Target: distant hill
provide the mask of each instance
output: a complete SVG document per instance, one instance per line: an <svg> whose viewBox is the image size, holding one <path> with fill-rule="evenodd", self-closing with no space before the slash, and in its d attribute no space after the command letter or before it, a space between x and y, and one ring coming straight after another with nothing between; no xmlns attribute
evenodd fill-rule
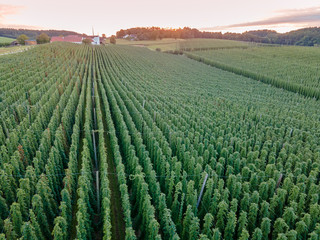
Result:
<svg viewBox="0 0 320 240"><path fill-rule="evenodd" d="M236 40L251 41L265 43L283 44L288 45L312 46L316 45L320 45L320 27L314 27L312 28L305 28L284 33L277 33L276 31L266 30L249 31L241 34L227 33L222 35L228 39Z"/></svg>
<svg viewBox="0 0 320 240"><path fill-rule="evenodd" d="M164 38L179 38L183 39L200 38L204 38L223 39L243 41L263 43L282 44L288 45L292 45L311 46L320 45L320 27L306 28L297 30L284 33L278 33L272 30L263 30L249 31L242 33L236 33L228 32L223 34L220 32L211 32L199 31L198 29L185 27L178 29L165 29L157 27L145 28L141 28L132 28L118 31L116 35L119 38L129 38L135 40L154 40Z"/></svg>
<svg viewBox="0 0 320 240"><path fill-rule="evenodd" d="M279 43L286 44L294 45L309 46L320 45L320 27L316 27L312 28L306 28L293 31L283 34L280 35L278 41Z"/></svg>
<svg viewBox="0 0 320 240"><path fill-rule="evenodd" d="M59 30L36 30L20 29L4 28L0 28L0 37L5 37L12 38L16 39L19 35L23 34L27 35L30 39L36 39L36 37L42 33L46 33L49 37L56 36L60 36L60 35L64 36L69 35L83 35L76 32L71 31Z"/></svg>
<svg viewBox="0 0 320 240"><path fill-rule="evenodd" d="M0 37L0 47L2 47L10 45L11 42L15 40L16 39L4 37Z"/></svg>

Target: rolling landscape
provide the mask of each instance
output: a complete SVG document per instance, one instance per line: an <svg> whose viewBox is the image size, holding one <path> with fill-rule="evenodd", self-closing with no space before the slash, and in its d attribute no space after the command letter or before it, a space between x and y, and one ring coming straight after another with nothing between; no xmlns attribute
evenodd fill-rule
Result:
<svg viewBox="0 0 320 240"><path fill-rule="evenodd" d="M109 36L65 30L39 30L5 27L0 30L0 240L65 240L69 239L86 240L158 240L162 239L187 240L303 240L320 240L320 28L312 27L280 33L273 30L260 30L238 33L210 31L186 27L173 29L150 27L120 29Z"/></svg>

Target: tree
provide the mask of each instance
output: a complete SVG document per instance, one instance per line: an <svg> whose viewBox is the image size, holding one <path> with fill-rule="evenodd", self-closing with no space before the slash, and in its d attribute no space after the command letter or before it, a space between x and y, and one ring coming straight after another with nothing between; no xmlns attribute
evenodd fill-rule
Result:
<svg viewBox="0 0 320 240"><path fill-rule="evenodd" d="M193 218L190 225L189 230L189 240L198 239L199 235L200 223L199 218L195 217L193 217Z"/></svg>
<svg viewBox="0 0 320 240"><path fill-rule="evenodd" d="M256 228L253 233L252 238L254 240L262 240L263 236L263 234L260 228Z"/></svg>
<svg viewBox="0 0 320 240"><path fill-rule="evenodd" d="M296 223L296 227L295 232L296 230L297 234L298 239L306 239L307 234L308 230L306 223L302 220Z"/></svg>
<svg viewBox="0 0 320 240"><path fill-rule="evenodd" d="M19 44L24 45L25 45L25 41L29 39L29 37L24 34L22 34L16 39Z"/></svg>
<svg viewBox="0 0 320 240"><path fill-rule="evenodd" d="M26 220L28 216L29 204L27 201L27 195L23 189L19 188L17 192L17 198L19 205L20 203L20 208L22 215L23 219Z"/></svg>
<svg viewBox="0 0 320 240"><path fill-rule="evenodd" d="M1 190L0 193L0 219L4 219L8 216L9 210L4 198L1 196L2 194ZM1 220L0 222L0 227L1 225Z"/></svg>
<svg viewBox="0 0 320 240"><path fill-rule="evenodd" d="M36 217L36 219L40 226L43 234L46 238L50 238L51 234L50 234L48 221L45 212L43 205L41 196L37 194L35 194L32 199L32 209ZM31 216L33 216L32 214Z"/></svg>
<svg viewBox="0 0 320 240"><path fill-rule="evenodd" d="M183 221L183 230L182 235L183 239L188 239L189 237L190 232L188 231L190 231L190 227L192 220L194 217L193 210L192 212L192 207L189 205L188 204L187 210L185 214L185 217Z"/></svg>
<svg viewBox="0 0 320 240"><path fill-rule="evenodd" d="M21 234L22 220L22 216L20 208L20 204L15 202L11 205L10 211L13 227L14 231L20 236Z"/></svg>
<svg viewBox="0 0 320 240"><path fill-rule="evenodd" d="M238 222L238 236L242 236L241 235L243 231L243 229L246 229L248 220L247 219L247 213L243 211L240 214Z"/></svg>
<svg viewBox="0 0 320 240"><path fill-rule="evenodd" d="M219 230L223 231L224 230L226 218L228 209L228 205L225 201L221 201L218 206L218 210L219 209L217 214L216 227L220 229Z"/></svg>
<svg viewBox="0 0 320 240"><path fill-rule="evenodd" d="M261 225L261 229L263 233L263 238L261 239L267 240L271 229L270 230L271 226L271 220L268 218L263 218L262 221Z"/></svg>
<svg viewBox="0 0 320 240"><path fill-rule="evenodd" d="M250 236L247 230L245 229L243 229L239 239L242 240L248 240Z"/></svg>
<svg viewBox="0 0 320 240"><path fill-rule="evenodd" d="M37 237L34 231L34 229L30 223L31 222L25 222L22 227L22 238L19 238L22 240L37 239Z"/></svg>
<svg viewBox="0 0 320 240"><path fill-rule="evenodd" d="M295 212L293 208L291 207L286 207L284 212L283 217L284 220L292 230L293 226L294 228L295 221L297 217L295 214Z"/></svg>
<svg viewBox="0 0 320 240"><path fill-rule="evenodd" d="M284 233L279 233L276 239L277 240L287 240L287 238Z"/></svg>
<svg viewBox="0 0 320 240"><path fill-rule="evenodd" d="M248 224L249 222L248 227L249 233L252 233L253 232L256 225L257 216L258 212L259 208L258 210L258 205L256 203L252 203L250 206L249 210L248 219Z"/></svg>
<svg viewBox="0 0 320 240"><path fill-rule="evenodd" d="M37 44L41 44L48 43L50 42L50 38L47 34L43 33L41 33L41 34L37 36L37 39L36 37Z"/></svg>
<svg viewBox="0 0 320 240"><path fill-rule="evenodd" d="M17 234L14 229L12 221L8 218L4 221L4 230L6 237L7 240L13 240L17 239Z"/></svg>
<svg viewBox="0 0 320 240"><path fill-rule="evenodd" d="M42 233L41 228L39 224L36 216L32 209L29 210L30 220L33 227L38 240L44 240L43 234Z"/></svg>
<svg viewBox="0 0 320 240"><path fill-rule="evenodd" d="M203 231L201 232L207 236L207 237L211 238L212 234L212 230L211 230L213 226L213 221L214 219L211 213L207 213L204 218Z"/></svg>
<svg viewBox="0 0 320 240"><path fill-rule="evenodd" d="M85 218L79 210L77 213L77 217L78 225L76 227L77 235L77 239L86 239L88 235L88 231L90 231L90 229L87 229L86 224L86 220L88 219L85 219Z"/></svg>
<svg viewBox="0 0 320 240"><path fill-rule="evenodd" d="M286 235L288 240L296 240L297 236L297 232L295 230L291 230L287 232Z"/></svg>
<svg viewBox="0 0 320 240"><path fill-rule="evenodd" d="M235 230L237 221L236 214L232 211L230 212L229 213L227 219L228 219L227 222L224 234L224 238L227 240L232 240L233 238L233 237Z"/></svg>
<svg viewBox="0 0 320 240"><path fill-rule="evenodd" d="M92 40L88 38L86 38L82 40L82 43L88 45L90 45L92 42Z"/></svg>
<svg viewBox="0 0 320 240"><path fill-rule="evenodd" d="M221 238L221 234L218 228L214 228L216 229L213 229L212 234L212 240L220 240Z"/></svg>
<svg viewBox="0 0 320 240"><path fill-rule="evenodd" d="M274 224L273 238L276 239L278 236L278 234L285 233L286 233L289 227L288 226L285 221L281 218L277 218L277 219Z"/></svg>
<svg viewBox="0 0 320 240"><path fill-rule="evenodd" d="M54 237L54 239L58 239L63 240L67 239L67 223L65 219L63 217L59 216L54 220L54 224L55 223L52 233L52 234Z"/></svg>
<svg viewBox="0 0 320 240"><path fill-rule="evenodd" d="M110 43L112 44L116 44L116 39L115 35L112 35L110 38Z"/></svg>

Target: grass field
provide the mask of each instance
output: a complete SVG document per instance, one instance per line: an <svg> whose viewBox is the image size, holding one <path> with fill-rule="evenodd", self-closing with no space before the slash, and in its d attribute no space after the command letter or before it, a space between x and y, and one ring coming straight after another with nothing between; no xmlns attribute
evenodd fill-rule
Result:
<svg viewBox="0 0 320 240"><path fill-rule="evenodd" d="M173 51L177 50L178 51L183 50L183 51L187 50L187 51L200 49L205 50L211 49L232 48L246 48L253 45L258 45L254 44L243 42L229 40L211 39L166 39L151 41L153 40L147 41L133 41L122 39L117 39L117 44L122 45L144 46L152 50L160 49L160 50L165 52L168 51Z"/></svg>
<svg viewBox="0 0 320 240"><path fill-rule="evenodd" d="M15 53L22 52L26 50L30 49L35 46L16 46L12 47L1 47L0 50L0 55L5 55Z"/></svg>
<svg viewBox="0 0 320 240"><path fill-rule="evenodd" d="M9 43L10 43L15 40L15 39L4 37L0 37L0 44Z"/></svg>
<svg viewBox="0 0 320 240"><path fill-rule="evenodd" d="M52 43L38 46L20 54L12 54L0 57L0 228L0 239L121 239L140 240L180 239L185 240L232 239L319 239L320 233L320 115L319 100L289 91L240 74L210 66L186 57L154 51L147 48L121 45L93 46L64 43ZM285 47L279 55L280 60L306 57L312 67L315 63L310 52ZM235 43L223 43L219 41L220 46L234 46L240 51ZM277 52L272 52L264 53L268 61ZM225 51L234 54L236 60L239 53ZM219 44L210 42L210 48Z"/></svg>

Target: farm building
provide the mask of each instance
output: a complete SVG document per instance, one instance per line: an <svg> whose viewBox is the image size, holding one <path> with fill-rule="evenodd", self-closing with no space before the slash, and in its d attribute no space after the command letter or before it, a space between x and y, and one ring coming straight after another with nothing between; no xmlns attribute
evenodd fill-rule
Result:
<svg viewBox="0 0 320 240"><path fill-rule="evenodd" d="M13 41L10 43L10 46L16 46L21 45L16 41L17 40Z"/></svg>
<svg viewBox="0 0 320 240"><path fill-rule="evenodd" d="M105 38L101 37L97 36L99 35L93 36L85 36L73 35L69 35L67 36L55 36L51 37L51 43L54 42L69 42L74 43L81 44L83 39L90 39L93 45L97 45L104 44L105 42Z"/></svg>
<svg viewBox="0 0 320 240"><path fill-rule="evenodd" d="M81 44L82 42L83 37L82 36L74 35L70 35L66 36L54 36L52 37L50 42L52 43L53 42L68 42Z"/></svg>
<svg viewBox="0 0 320 240"><path fill-rule="evenodd" d="M92 37L88 37L92 39L92 44L95 45L100 45L100 40L99 36L90 36Z"/></svg>
<svg viewBox="0 0 320 240"><path fill-rule="evenodd" d="M37 45L37 42L34 40L25 40L25 45Z"/></svg>
<svg viewBox="0 0 320 240"><path fill-rule="evenodd" d="M64 42L64 37L62 36L53 36L52 38L51 36L51 41L49 42Z"/></svg>
<svg viewBox="0 0 320 240"><path fill-rule="evenodd" d="M82 36L74 35L67 35L69 36L65 36L64 39L65 42L69 42L81 44L83 39L83 38Z"/></svg>

